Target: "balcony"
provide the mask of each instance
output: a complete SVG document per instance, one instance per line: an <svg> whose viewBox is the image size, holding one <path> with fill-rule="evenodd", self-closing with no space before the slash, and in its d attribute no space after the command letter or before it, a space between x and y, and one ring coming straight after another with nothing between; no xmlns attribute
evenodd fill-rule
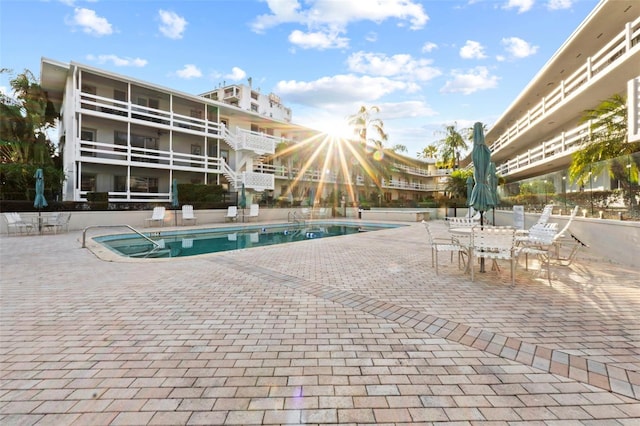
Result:
<svg viewBox="0 0 640 426"><path fill-rule="evenodd" d="M586 58L585 62L574 72L558 84L555 89L542 98L540 102L528 109L527 113L519 119L493 142L490 147L492 153L498 153L519 138L527 131L540 123L553 114L557 112L571 100L586 92L593 83L622 65L640 50L640 17L638 17L593 56ZM603 84L603 90L608 93L611 89L609 84ZM580 103L575 107L584 109L584 105ZM633 67L632 62L628 66Z"/></svg>

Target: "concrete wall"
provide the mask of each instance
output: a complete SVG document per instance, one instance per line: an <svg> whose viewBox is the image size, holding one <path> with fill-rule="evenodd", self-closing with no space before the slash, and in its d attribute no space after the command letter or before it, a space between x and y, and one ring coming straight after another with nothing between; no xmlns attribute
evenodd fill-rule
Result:
<svg viewBox="0 0 640 426"><path fill-rule="evenodd" d="M585 218L577 216L570 227L571 232L588 245L588 249L581 251L581 258L596 258L640 269L640 222ZM80 211L71 213L69 231L79 231L90 225L119 225L126 224L144 230L145 220L151 217L151 211L131 211L103 212ZM408 209L402 214L402 209L384 210L363 210L362 220L398 221L409 222L421 221L420 216L428 220L443 219L448 212L443 208L440 209ZM257 222L268 222L287 221L289 213L300 210L296 209L261 208ZM225 224L226 210L195 210L199 225L216 224ZM495 225L514 225L512 211L495 211ZM525 229L531 226L538 220L539 214L525 213ZM168 209L165 220L165 227L174 226L175 220L174 211ZM552 215L550 221L559 223L561 229L569 218L565 215ZM357 220L359 212L357 208L346 208L346 218ZM37 223L38 213L20 213L24 220ZM0 220L0 232L5 238L7 234L6 220ZM464 216L466 209L458 209L457 216ZM494 212L487 212L489 219L493 222ZM178 225L180 225L180 211L178 211ZM256 223L254 218L245 222ZM239 217L238 222L243 222Z"/></svg>
<svg viewBox="0 0 640 426"><path fill-rule="evenodd" d="M635 268L640 272L640 222L589 218L576 216L570 226L570 232L589 246L579 252L579 257L589 259L598 259ZM496 211L495 215L496 225L514 226L512 211ZM560 230L569 220L569 215L561 215L553 214L548 222L557 222ZM525 230L537 222L540 214L525 213ZM491 218L493 213L489 213Z"/></svg>

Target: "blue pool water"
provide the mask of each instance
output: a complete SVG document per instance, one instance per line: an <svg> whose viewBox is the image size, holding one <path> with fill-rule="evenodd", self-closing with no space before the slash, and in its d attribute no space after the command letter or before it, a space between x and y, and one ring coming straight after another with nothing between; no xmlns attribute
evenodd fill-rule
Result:
<svg viewBox="0 0 640 426"><path fill-rule="evenodd" d="M199 229L146 233L151 240L158 242L158 246L136 234L128 234L112 235L94 238L94 240L116 253L124 257L147 258L167 258L192 256L210 253L243 249L351 234L367 231L393 228L404 225L366 223L326 222L316 222L303 225L288 224L262 225L208 229Z"/></svg>

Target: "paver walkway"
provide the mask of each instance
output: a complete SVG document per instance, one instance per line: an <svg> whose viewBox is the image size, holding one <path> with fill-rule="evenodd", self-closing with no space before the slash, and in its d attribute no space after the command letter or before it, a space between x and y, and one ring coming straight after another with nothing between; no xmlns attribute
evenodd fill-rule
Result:
<svg viewBox="0 0 640 426"><path fill-rule="evenodd" d="M454 264L444 262L439 276L434 275L421 223L402 228L189 258L137 263L104 262L80 246L78 231L60 235L1 238L0 415L0 424L76 425L213 424L369 424L439 423L640 424L640 272L591 259L586 251L572 268L555 268L551 287L544 276L518 269L515 287L509 284L508 268L479 275L475 283Z"/></svg>

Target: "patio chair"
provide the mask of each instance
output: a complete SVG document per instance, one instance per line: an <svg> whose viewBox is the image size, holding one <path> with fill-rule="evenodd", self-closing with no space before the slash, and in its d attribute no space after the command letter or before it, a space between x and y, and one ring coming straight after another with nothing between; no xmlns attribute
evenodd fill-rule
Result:
<svg viewBox="0 0 640 426"><path fill-rule="evenodd" d="M554 241L558 230L544 225L540 226L534 225L530 230L528 235L524 238L519 240L517 250L517 257L523 254L525 255L525 270L528 270L528 255L534 255L539 259L540 263L545 265L547 270L547 279L551 285L551 281L550 268Z"/></svg>
<svg viewBox="0 0 640 426"><path fill-rule="evenodd" d="M165 207L154 207L153 211L152 216L151 218L145 219L145 226L159 223L160 227L164 225L165 211Z"/></svg>
<svg viewBox="0 0 640 426"><path fill-rule="evenodd" d="M582 241L570 231L570 227L579 210L579 206L575 206L567 222L561 230L555 235L553 244L555 248L555 253L554 260L563 266L567 266L571 264L575 258L580 248L584 247L588 247L588 245ZM562 248L567 248L571 251L566 256L562 257L560 253Z"/></svg>
<svg viewBox="0 0 640 426"><path fill-rule="evenodd" d="M325 219L329 217L329 209L325 207L321 207L318 211L318 218L320 218Z"/></svg>
<svg viewBox="0 0 640 426"><path fill-rule="evenodd" d="M56 235L58 231L63 231L67 232L69 224L71 213L69 212L53 212L47 219L43 224L43 230L52 230Z"/></svg>
<svg viewBox="0 0 640 426"><path fill-rule="evenodd" d="M227 212L226 217L225 215L225 220L236 221L238 216L238 213L237 206L229 206Z"/></svg>
<svg viewBox="0 0 640 426"><path fill-rule="evenodd" d="M250 222L251 218L256 218L256 221L259 215L259 205L257 204L251 204L249 213L247 217Z"/></svg>
<svg viewBox="0 0 640 426"><path fill-rule="evenodd" d="M468 248L450 239L442 238L434 238L431 232L428 222L423 220L422 222L427 233L427 241L431 251L432 267L435 267L436 275L438 275L438 252L450 252L451 256L450 262L453 262L453 254L457 252L458 258L458 266L460 270L461 260L463 265L465 265L465 257L468 252Z"/></svg>
<svg viewBox="0 0 640 426"><path fill-rule="evenodd" d="M301 208L300 214L300 218L301 217L305 219L311 219L312 217L312 210L308 208Z"/></svg>
<svg viewBox="0 0 640 426"><path fill-rule="evenodd" d="M470 266L472 283L474 279L474 260L483 258L486 259L492 259L494 262L499 259L510 261L511 281L512 285L515 284L515 262L517 259L517 251L515 237L515 229L511 227L475 226L472 229L471 241Z"/></svg>
<svg viewBox="0 0 640 426"><path fill-rule="evenodd" d="M194 214L194 210L192 205L183 205L182 208L182 222L183 226L186 222L193 222L194 225L197 224L197 218Z"/></svg>
<svg viewBox="0 0 640 426"><path fill-rule="evenodd" d="M4 218L7 223L7 229L8 235L12 235L11 234L13 230L14 235L23 234L30 234L33 230L34 226L32 223L26 222L22 219L19 213L15 212L9 212L3 214Z"/></svg>

